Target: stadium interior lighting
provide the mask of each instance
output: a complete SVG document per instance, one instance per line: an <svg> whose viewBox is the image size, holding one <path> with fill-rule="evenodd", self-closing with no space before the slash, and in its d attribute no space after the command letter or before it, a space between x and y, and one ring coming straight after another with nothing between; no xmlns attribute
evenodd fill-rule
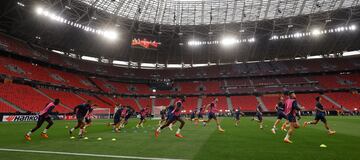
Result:
<svg viewBox="0 0 360 160"><path fill-rule="evenodd" d="M312 30L311 34L314 36L317 36L321 34L321 31L319 29L316 29Z"/></svg>
<svg viewBox="0 0 360 160"><path fill-rule="evenodd" d="M70 21L62 17L41 7L36 7L35 10L35 12L39 15L43 16L55 21L69 25L83 30L85 31L94 33L102 36L107 39L112 40L117 40L118 38L118 33L114 30L109 30L97 29L79 24L75 22Z"/></svg>
<svg viewBox="0 0 360 160"><path fill-rule="evenodd" d="M22 7L25 7L25 4L21 3L22 2L17 2L18 5Z"/></svg>
<svg viewBox="0 0 360 160"><path fill-rule="evenodd" d="M315 29L310 32L297 32L294 34L289 34L277 36L272 36L269 40L285 39L294 38L299 38L309 36L318 36L318 35L331 33L338 32L352 31L356 30L357 26L356 25L352 25L350 26L341 26L336 28L324 29L326 30Z"/></svg>
<svg viewBox="0 0 360 160"><path fill-rule="evenodd" d="M234 38L230 37L227 37L221 40L221 44L226 46L235 44L238 40Z"/></svg>

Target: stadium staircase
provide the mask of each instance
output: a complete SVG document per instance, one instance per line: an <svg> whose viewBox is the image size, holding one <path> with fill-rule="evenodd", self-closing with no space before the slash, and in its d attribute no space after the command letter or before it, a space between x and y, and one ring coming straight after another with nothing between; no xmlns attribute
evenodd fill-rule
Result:
<svg viewBox="0 0 360 160"><path fill-rule="evenodd" d="M256 99L259 103L263 111L268 112L269 111L260 97L256 96Z"/></svg>
<svg viewBox="0 0 360 160"><path fill-rule="evenodd" d="M137 106L139 109L140 111L142 108L142 107L140 103L137 98L134 98L135 101Z"/></svg>
<svg viewBox="0 0 360 160"><path fill-rule="evenodd" d="M337 102L328 96L326 95L321 95L322 97L326 99L340 109L341 109L341 105ZM343 108L342 109L346 111L350 111L350 110L343 106Z"/></svg>
<svg viewBox="0 0 360 160"><path fill-rule="evenodd" d="M89 82L95 86L98 90L105 92L108 92L104 90L98 85L98 84L94 82L92 78L88 77L87 80L89 80Z"/></svg>
<svg viewBox="0 0 360 160"><path fill-rule="evenodd" d="M200 110L200 109L203 105L203 101L202 98L199 97L197 101L197 109Z"/></svg>
<svg viewBox="0 0 360 160"><path fill-rule="evenodd" d="M17 106L14 104L0 97L0 101L11 107L17 111L19 111L21 113L26 113L26 111L22 109L18 106Z"/></svg>
<svg viewBox="0 0 360 160"><path fill-rule="evenodd" d="M39 93L40 94L44 96L53 101L55 100L40 90L32 87L32 89ZM60 102L60 106L61 106L66 109L70 111L71 111L74 110L69 107L61 103Z"/></svg>
<svg viewBox="0 0 360 160"><path fill-rule="evenodd" d="M228 110L232 111L233 109L232 101L231 101L230 97L226 97L227 105L228 106Z"/></svg>

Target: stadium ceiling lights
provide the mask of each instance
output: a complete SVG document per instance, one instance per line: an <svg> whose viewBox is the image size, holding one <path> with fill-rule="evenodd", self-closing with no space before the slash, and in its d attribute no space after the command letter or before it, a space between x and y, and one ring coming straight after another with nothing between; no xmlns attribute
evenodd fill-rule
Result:
<svg viewBox="0 0 360 160"><path fill-rule="evenodd" d="M230 37L226 37L228 38L225 38L220 41L202 41L192 40L188 41L187 45L188 44L190 46L208 45L216 45L220 44L226 46L228 46L241 43L251 43L255 42L255 38L243 39L238 39Z"/></svg>
<svg viewBox="0 0 360 160"><path fill-rule="evenodd" d="M118 34L116 31L112 30L107 30L97 29L79 24L68 20L49 11L41 7L37 7L35 10L37 14L48 18L51 20L53 20L62 23L81 29L85 31L94 33L102 36L107 39L111 40L115 40L118 38Z"/></svg>
<svg viewBox="0 0 360 160"><path fill-rule="evenodd" d="M297 32L293 34L280 35L280 36L275 35L270 38L270 40L286 39L293 38L298 38L310 36L316 37L321 35L324 34L332 33L337 32L353 31L357 29L356 25L352 25L348 26L343 26L335 28L323 30L318 29L314 29L310 32Z"/></svg>

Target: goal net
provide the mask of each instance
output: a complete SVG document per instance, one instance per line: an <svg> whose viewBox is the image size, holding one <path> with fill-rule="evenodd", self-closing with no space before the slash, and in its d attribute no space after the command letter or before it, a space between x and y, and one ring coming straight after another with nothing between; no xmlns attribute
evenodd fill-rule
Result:
<svg viewBox="0 0 360 160"><path fill-rule="evenodd" d="M92 112L92 118L99 119L110 119L110 113L111 115L110 111L110 108L94 108Z"/></svg>

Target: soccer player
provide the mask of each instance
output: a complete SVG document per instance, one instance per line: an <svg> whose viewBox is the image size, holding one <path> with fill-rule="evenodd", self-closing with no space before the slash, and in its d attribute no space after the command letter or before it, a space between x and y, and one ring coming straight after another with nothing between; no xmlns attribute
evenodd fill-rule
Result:
<svg viewBox="0 0 360 160"><path fill-rule="evenodd" d="M128 109L126 117L125 115L125 120L123 126L123 128L126 124L127 126L128 121L131 117L135 111L129 106L127 106Z"/></svg>
<svg viewBox="0 0 360 160"><path fill-rule="evenodd" d="M46 139L48 138L48 136L47 132L49 128L53 125L53 121L52 121L50 116L49 116L52 111L60 102L60 100L59 99L55 99L54 102L49 102L51 103L46 104L45 108L41 111L40 111L38 120L36 125L32 130L27 133L26 132L25 138L26 140L31 141L31 134L35 132L35 131L41 127L45 120L48 124L41 134L41 138L42 137Z"/></svg>
<svg viewBox="0 0 360 160"><path fill-rule="evenodd" d="M217 110L217 106L218 98L214 98L214 99L211 103L206 106L205 110L209 110L208 116L208 120L203 121L203 125L206 126L208 122L209 123L213 118L216 121L217 127L220 132L224 132L225 130L222 129L220 125L220 121L217 119L216 114Z"/></svg>
<svg viewBox="0 0 360 160"><path fill-rule="evenodd" d="M140 120L138 124L137 123L136 128L139 128L141 126L143 129L143 125L146 119L146 115L147 116L149 111L148 106L146 108L145 106L142 110L141 108L140 115Z"/></svg>
<svg viewBox="0 0 360 160"><path fill-rule="evenodd" d="M259 103L256 108L256 115L257 119L253 118L253 120L257 121L259 124L260 129L263 129L263 115L262 111L263 111L260 103Z"/></svg>
<svg viewBox="0 0 360 160"><path fill-rule="evenodd" d="M233 110L234 111L235 119L235 126L239 126L238 125L240 121L240 115L245 115L243 114L245 113L241 112L241 108L239 106L238 108Z"/></svg>
<svg viewBox="0 0 360 160"><path fill-rule="evenodd" d="M316 115L314 120L310 122L304 122L304 127L305 127L310 124L316 125L319 121L320 119L324 124L324 125L327 130L329 135L331 135L336 133L336 131L331 130L328 125L327 120L325 117L325 111L323 105L321 103L322 98L319 96L315 98L316 102L316 109L315 107L316 111Z"/></svg>
<svg viewBox="0 0 360 160"><path fill-rule="evenodd" d="M199 110L198 116L196 120L195 124L198 124L199 121L203 121L204 108L206 107L201 107Z"/></svg>
<svg viewBox="0 0 360 160"><path fill-rule="evenodd" d="M83 136L85 123L84 122L85 117L86 117L91 109L93 104L91 100L87 100L87 102L79 105L74 108L74 112L76 115L77 121L77 125L69 130L70 135L72 135L73 131L76 129L80 128L79 134L79 138L82 138Z"/></svg>
<svg viewBox="0 0 360 160"><path fill-rule="evenodd" d="M166 123L166 109L164 106L160 112L161 120L159 122L159 126L161 126L165 121Z"/></svg>
<svg viewBox="0 0 360 160"><path fill-rule="evenodd" d="M185 98L181 98L180 100L176 101L174 108L172 111L170 115L168 115L168 119L166 123L166 124L163 125L157 128L157 130L155 132L155 136L158 137L162 129L169 126L171 124L177 121L179 121L181 123L175 135L175 136L179 138L183 138L183 137L180 132L181 132L181 130L184 126L185 125L185 121L181 119L181 113L183 106L183 102L185 102Z"/></svg>
<svg viewBox="0 0 360 160"><path fill-rule="evenodd" d="M190 119L192 121L196 121L196 117L197 111L195 110L191 112Z"/></svg>
<svg viewBox="0 0 360 160"><path fill-rule="evenodd" d="M121 112L120 117L121 117L120 122L120 126L119 124L120 128L117 129L124 128L126 121L126 117L128 116L130 109L128 107L124 107Z"/></svg>
<svg viewBox="0 0 360 160"><path fill-rule="evenodd" d="M118 106L118 108L116 112L114 114L113 121L113 125L112 123L113 127L113 131L115 132L119 132L119 128L121 119L121 115L122 111L124 108L120 106Z"/></svg>
<svg viewBox="0 0 360 160"><path fill-rule="evenodd" d="M86 130L86 128L92 125L92 121L93 113L92 115L93 108L90 108L89 113L86 115L85 120L84 133L88 132Z"/></svg>
<svg viewBox="0 0 360 160"><path fill-rule="evenodd" d="M299 106L296 100L296 95L294 92L290 92L290 97L285 102L285 113L290 124L290 127L287 133L285 139L284 137L284 142L287 143L293 143L290 139L295 129L299 128L299 124L296 118L296 113L301 110L303 109L303 108Z"/></svg>
<svg viewBox="0 0 360 160"><path fill-rule="evenodd" d="M277 112L277 119L274 124L272 129L271 130L273 134L276 134L276 126L280 123L282 119L285 119L286 121L287 118L284 111L285 111L284 97L282 96L280 96L279 101L275 108ZM283 127L285 126L282 126L282 129L284 129Z"/></svg>

